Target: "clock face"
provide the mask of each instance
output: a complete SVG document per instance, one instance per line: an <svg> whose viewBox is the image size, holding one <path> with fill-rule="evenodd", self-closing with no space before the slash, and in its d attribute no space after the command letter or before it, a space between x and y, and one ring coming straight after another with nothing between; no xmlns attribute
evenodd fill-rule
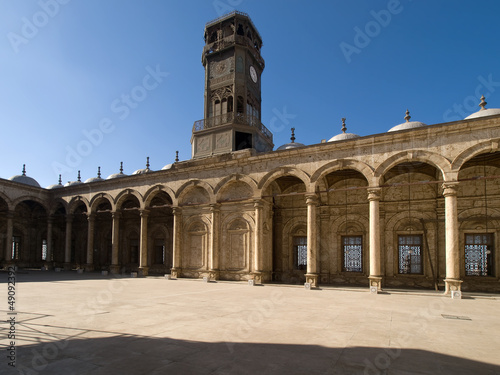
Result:
<svg viewBox="0 0 500 375"><path fill-rule="evenodd" d="M252 66L250 66L250 74L251 78L254 83L257 83L257 79L258 79L257 73L254 67Z"/></svg>

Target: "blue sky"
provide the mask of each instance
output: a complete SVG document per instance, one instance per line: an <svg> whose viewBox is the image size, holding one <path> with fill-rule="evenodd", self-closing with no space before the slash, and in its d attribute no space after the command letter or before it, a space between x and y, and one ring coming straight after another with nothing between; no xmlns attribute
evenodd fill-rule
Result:
<svg viewBox="0 0 500 375"><path fill-rule="evenodd" d="M236 0L0 0L0 122L2 127L0 177L7 178L20 173L25 162L28 174L44 187L57 182L59 170L63 175L63 182L76 179L79 169L83 180L95 176L100 165L103 177L118 172L121 160L127 174L144 167L148 155L154 171L173 161L177 150L182 161L191 158L190 138L193 123L203 117L204 70L201 61L204 25L225 12L235 9L248 13L265 41L261 52L267 64L262 77L262 121L274 134L275 148L289 141L291 127L296 127L297 143L314 144L340 133L342 117L346 117L348 131L361 135L381 133L404 121L405 109L409 109L414 120L432 124L458 120L475 111L481 94L487 96L488 108L500 107L500 52L498 20L500 1L372 0L356 1ZM123 96L133 92L140 101L124 103Z"/></svg>

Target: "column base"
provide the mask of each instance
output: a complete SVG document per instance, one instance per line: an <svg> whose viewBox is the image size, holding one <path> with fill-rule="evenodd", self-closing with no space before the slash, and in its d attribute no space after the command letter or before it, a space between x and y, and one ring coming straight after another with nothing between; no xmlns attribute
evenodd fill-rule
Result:
<svg viewBox="0 0 500 375"><path fill-rule="evenodd" d="M253 282L254 280L254 285L261 285L262 283L263 276L261 272L252 272L251 274Z"/></svg>
<svg viewBox="0 0 500 375"><path fill-rule="evenodd" d="M382 277L378 276L370 276L368 277L369 281L370 293L376 294L382 290Z"/></svg>
<svg viewBox="0 0 500 375"><path fill-rule="evenodd" d="M111 265L109 269L111 274L120 274L120 269L122 268L118 265Z"/></svg>
<svg viewBox="0 0 500 375"><path fill-rule="evenodd" d="M94 271L94 265L92 264L85 264L84 267L85 272L90 272Z"/></svg>
<svg viewBox="0 0 500 375"><path fill-rule="evenodd" d="M318 283L319 275L317 274L305 274L306 281L305 284L309 284L309 288L318 288Z"/></svg>
<svg viewBox="0 0 500 375"><path fill-rule="evenodd" d="M179 268L171 268L171 277L174 278L179 278L181 274L181 269Z"/></svg>
<svg viewBox="0 0 500 375"><path fill-rule="evenodd" d="M138 275L139 277L143 277L148 276L149 267L139 267L138 270Z"/></svg>
<svg viewBox="0 0 500 375"><path fill-rule="evenodd" d="M445 290L444 294L447 295L452 294L452 298L454 293L455 292L459 292L461 299L461 285L463 281L458 279L454 279L449 278L445 279L444 278L445 286Z"/></svg>
<svg viewBox="0 0 500 375"><path fill-rule="evenodd" d="M211 269L208 274L209 279L210 281L214 281L219 280L220 276L220 274L219 270L213 269Z"/></svg>

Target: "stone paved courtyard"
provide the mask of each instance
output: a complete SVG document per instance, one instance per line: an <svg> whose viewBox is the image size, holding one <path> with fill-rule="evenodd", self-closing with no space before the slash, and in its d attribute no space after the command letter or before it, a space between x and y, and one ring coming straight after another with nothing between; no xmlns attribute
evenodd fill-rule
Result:
<svg viewBox="0 0 500 375"><path fill-rule="evenodd" d="M8 327L5 321L14 315L7 315L7 272L0 272L3 323L1 334L2 341L1 374L312 374L500 374L500 295L465 294L463 300L453 300L433 291L387 290L382 294L370 295L366 289L326 287L309 291L298 285L279 285L251 286L241 282L205 282L191 279L168 280L159 277L137 278L103 276L97 273L18 271L16 278L16 369L7 366Z"/></svg>

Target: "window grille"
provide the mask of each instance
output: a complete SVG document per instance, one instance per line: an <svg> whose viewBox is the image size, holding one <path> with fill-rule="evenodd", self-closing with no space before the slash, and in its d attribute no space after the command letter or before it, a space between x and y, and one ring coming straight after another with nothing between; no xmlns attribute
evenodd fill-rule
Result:
<svg viewBox="0 0 500 375"><path fill-rule="evenodd" d="M422 235L398 235L399 261L399 274L423 274L422 265Z"/></svg>
<svg viewBox="0 0 500 375"><path fill-rule="evenodd" d="M295 257L295 268L299 270L307 270L307 237L303 236L294 236L293 239L293 245Z"/></svg>
<svg viewBox="0 0 500 375"><path fill-rule="evenodd" d="M493 276L493 234L465 234L465 270L467 276Z"/></svg>
<svg viewBox="0 0 500 375"><path fill-rule="evenodd" d="M342 236L343 258L343 271L348 272L362 272L362 236Z"/></svg>

